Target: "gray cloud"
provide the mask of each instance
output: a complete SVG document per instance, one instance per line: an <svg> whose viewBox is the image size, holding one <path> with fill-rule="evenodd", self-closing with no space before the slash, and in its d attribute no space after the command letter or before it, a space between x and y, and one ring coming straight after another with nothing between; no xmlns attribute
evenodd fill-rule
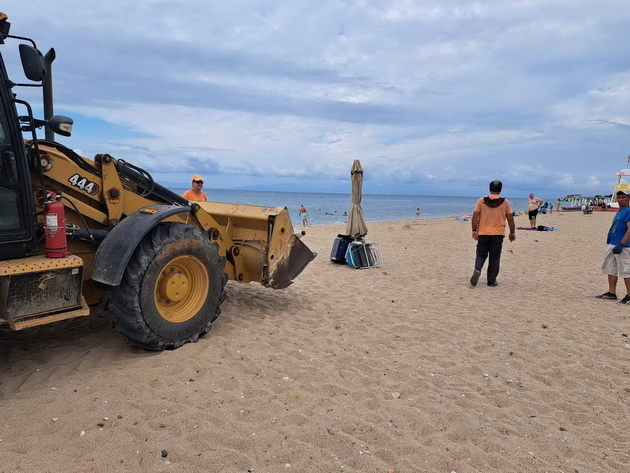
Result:
<svg viewBox="0 0 630 473"><path fill-rule="evenodd" d="M396 191L400 184L417 184L423 194L453 188L485 193L488 177L511 180L515 189L557 192L609 192L616 170L625 165L630 109L628 27L630 12L620 0L479 2L451 0L417 2L372 0L325 2L317 7L305 0L279 5L250 0L237 0L227 5L184 0L175 4L113 1L95 6L66 0L33 2L8 1L4 8L13 24L13 33L33 36L43 50L54 45L58 54L54 74L58 108L111 126L105 138L96 125L81 130L71 145L89 153L102 152L96 145L112 149L155 172L242 173L256 177L334 180L343 179L349 162L361 157L370 181ZM138 133L138 137L115 137L117 127ZM33 91L18 91L31 100L38 98Z"/></svg>

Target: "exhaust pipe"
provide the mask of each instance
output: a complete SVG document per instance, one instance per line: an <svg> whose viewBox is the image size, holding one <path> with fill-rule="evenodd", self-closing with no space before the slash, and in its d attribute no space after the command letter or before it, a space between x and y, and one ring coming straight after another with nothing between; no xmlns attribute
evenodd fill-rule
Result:
<svg viewBox="0 0 630 473"><path fill-rule="evenodd" d="M53 98L52 73L52 62L56 59L56 54L54 48L52 48L45 54L44 59L47 72L43 84L43 94L44 116L45 120L49 120L54 115ZM50 127L46 125L45 130L45 139L49 141L54 141L54 133Z"/></svg>

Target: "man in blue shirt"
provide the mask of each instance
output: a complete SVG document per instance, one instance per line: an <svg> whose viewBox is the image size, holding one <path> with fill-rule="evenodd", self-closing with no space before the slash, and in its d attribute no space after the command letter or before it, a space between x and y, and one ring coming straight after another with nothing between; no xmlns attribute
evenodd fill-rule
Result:
<svg viewBox="0 0 630 473"><path fill-rule="evenodd" d="M630 191L621 190L616 193L619 207L608 233L607 242L608 246L602 267L602 272L608 275L609 291L596 297L598 298L616 300L616 288L619 277L623 278L626 288L627 295L618 303L623 304L630 304L630 210L629 206L630 200Z"/></svg>

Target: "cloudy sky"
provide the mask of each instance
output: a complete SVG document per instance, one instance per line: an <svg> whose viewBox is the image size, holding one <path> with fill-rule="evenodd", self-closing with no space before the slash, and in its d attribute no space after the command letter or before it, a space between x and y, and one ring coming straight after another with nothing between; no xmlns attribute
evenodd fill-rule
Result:
<svg viewBox="0 0 630 473"><path fill-rule="evenodd" d="M474 195L486 193L488 180L502 179L507 196L524 196L531 191L549 199L570 193L612 193L616 172L627 166L630 144L630 13L627 0L346 0L224 1L200 0L148 1L8 0L1 5L12 24L11 34L32 37L43 52L54 46L55 112L75 118L74 137L59 140L87 156L105 152L146 168L163 184L188 186L191 174L203 174L209 187L346 192L352 160L360 158L365 170L365 191L371 193ZM33 89L17 89L19 96L39 103ZM7 62L17 80L21 71L7 52ZM2 50L17 50L16 42L8 42Z"/></svg>

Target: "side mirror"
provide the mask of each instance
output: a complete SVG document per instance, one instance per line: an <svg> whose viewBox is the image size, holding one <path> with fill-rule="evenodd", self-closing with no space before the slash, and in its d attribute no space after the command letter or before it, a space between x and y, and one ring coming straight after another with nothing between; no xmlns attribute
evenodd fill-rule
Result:
<svg viewBox="0 0 630 473"><path fill-rule="evenodd" d="M71 136L72 129L73 123L73 119L69 117L60 115L55 115L48 120L48 124L51 130L55 133L64 136Z"/></svg>
<svg viewBox="0 0 630 473"><path fill-rule="evenodd" d="M32 81L40 82L44 80L46 76L46 67L44 58L39 50L32 46L25 44L19 44L19 50L23 69L26 77Z"/></svg>

